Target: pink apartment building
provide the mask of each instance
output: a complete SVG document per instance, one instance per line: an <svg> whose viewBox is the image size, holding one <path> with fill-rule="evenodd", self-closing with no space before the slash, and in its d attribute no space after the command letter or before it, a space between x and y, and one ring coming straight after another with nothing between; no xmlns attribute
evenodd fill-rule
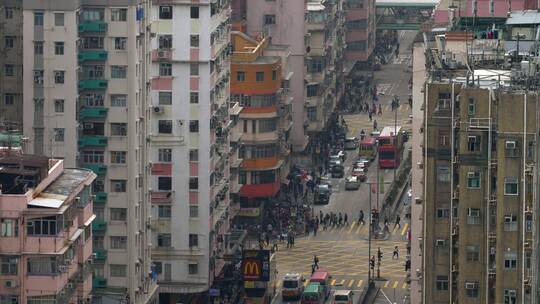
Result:
<svg viewBox="0 0 540 304"><path fill-rule="evenodd" d="M96 176L92 171L84 169L65 169L63 160L51 159L44 156L28 155L12 152L4 152L0 157L0 303L90 303L92 288L92 222L95 217L92 210L93 204L91 185Z"/></svg>
<svg viewBox="0 0 540 304"><path fill-rule="evenodd" d="M344 0L344 7L346 23L346 45L345 60L354 61L365 62L369 60L373 52L375 45L375 37L376 25L375 14L376 16L375 0Z"/></svg>

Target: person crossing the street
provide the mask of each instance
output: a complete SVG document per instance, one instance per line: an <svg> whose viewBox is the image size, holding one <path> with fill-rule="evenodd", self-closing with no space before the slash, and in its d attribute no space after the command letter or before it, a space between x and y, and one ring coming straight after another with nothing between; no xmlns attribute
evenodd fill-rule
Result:
<svg viewBox="0 0 540 304"><path fill-rule="evenodd" d="M382 114L382 107L380 103L378 106L378 115L381 116Z"/></svg>
<svg viewBox="0 0 540 304"><path fill-rule="evenodd" d="M397 258L395 259L399 259L399 249L397 245L394 248L392 259Z"/></svg>
<svg viewBox="0 0 540 304"><path fill-rule="evenodd" d="M348 226L348 217L347 213L344 213L344 218L343 222L344 226Z"/></svg>
<svg viewBox="0 0 540 304"><path fill-rule="evenodd" d="M339 212L338 223L338 227L341 227L343 220L342 214L343 213Z"/></svg>
<svg viewBox="0 0 540 304"><path fill-rule="evenodd" d="M399 228L401 228L400 221L400 217L401 216L397 215L394 228L394 230L396 226Z"/></svg>
<svg viewBox="0 0 540 304"><path fill-rule="evenodd" d="M318 258L315 254L314 256L313 263L318 270L319 268L319 264L318 266L319 260Z"/></svg>
<svg viewBox="0 0 540 304"><path fill-rule="evenodd" d="M363 210L360 210L359 218L358 220L358 224L362 223L360 224L365 225L364 218L364 214Z"/></svg>
<svg viewBox="0 0 540 304"><path fill-rule="evenodd" d="M377 130L377 120L374 120L373 123L373 129L376 130Z"/></svg>

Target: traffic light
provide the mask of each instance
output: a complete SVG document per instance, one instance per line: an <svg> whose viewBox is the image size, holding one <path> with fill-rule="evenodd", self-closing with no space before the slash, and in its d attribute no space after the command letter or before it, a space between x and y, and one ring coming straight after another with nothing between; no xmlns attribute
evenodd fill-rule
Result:
<svg viewBox="0 0 540 304"><path fill-rule="evenodd" d="M376 260L372 259L370 261L370 267L373 271L375 267L375 261Z"/></svg>

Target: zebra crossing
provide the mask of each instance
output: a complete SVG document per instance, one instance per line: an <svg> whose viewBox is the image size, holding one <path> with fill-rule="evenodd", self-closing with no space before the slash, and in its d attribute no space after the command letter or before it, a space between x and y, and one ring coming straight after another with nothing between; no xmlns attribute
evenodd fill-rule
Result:
<svg viewBox="0 0 540 304"><path fill-rule="evenodd" d="M342 278L338 277L331 280L330 285L334 287L341 287L349 289L358 289L364 287L367 283L367 278L364 277L360 278ZM394 280L380 281L375 284L380 288L387 289L408 289L409 285L405 279L400 280ZM280 288L283 281L279 279L275 287ZM309 284L309 280L304 281L304 286L307 286ZM304 276L309 276L309 274L304 274Z"/></svg>
<svg viewBox="0 0 540 304"><path fill-rule="evenodd" d="M317 234L331 234L336 235L334 234L351 235L358 235L368 237L369 232L368 229L368 225L359 224L356 220L349 225L338 227L340 226L328 227L325 231L322 227L318 230ZM404 223L401 227L395 226L390 225L389 233L393 236L405 236L407 232L409 227L409 223ZM314 237L313 235L310 237Z"/></svg>

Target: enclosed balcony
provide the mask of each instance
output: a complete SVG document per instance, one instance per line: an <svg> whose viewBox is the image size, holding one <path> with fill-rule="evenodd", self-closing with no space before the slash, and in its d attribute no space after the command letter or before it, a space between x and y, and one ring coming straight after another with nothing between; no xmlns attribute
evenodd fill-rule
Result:
<svg viewBox="0 0 540 304"><path fill-rule="evenodd" d="M78 141L79 147L79 148L94 147L106 147L107 145L107 137L99 135L82 135Z"/></svg>
<svg viewBox="0 0 540 304"><path fill-rule="evenodd" d="M92 230L95 234L95 232L103 233L107 228L107 224L104 219L98 219L96 218L92 223Z"/></svg>
<svg viewBox="0 0 540 304"><path fill-rule="evenodd" d="M279 192L280 188L280 181L275 181L270 183L252 184L247 184L243 185L240 191L240 196L243 197L252 198L273 197Z"/></svg>
<svg viewBox="0 0 540 304"><path fill-rule="evenodd" d="M94 204L105 204L107 201L107 193L105 192L96 192L94 193L95 195Z"/></svg>
<svg viewBox="0 0 540 304"><path fill-rule="evenodd" d="M91 50L89 51L81 51L78 55L78 59L79 63L83 63L89 61L106 61L108 57L108 52L103 50Z"/></svg>
<svg viewBox="0 0 540 304"><path fill-rule="evenodd" d="M93 254L94 252L94 261L103 261L107 259L107 250L103 249L94 249Z"/></svg>
<svg viewBox="0 0 540 304"><path fill-rule="evenodd" d="M79 90L104 90L106 89L108 84L107 80L103 79L85 79L79 81Z"/></svg>
<svg viewBox="0 0 540 304"><path fill-rule="evenodd" d="M87 164L83 164L83 167L91 170L98 175L102 175L106 174L107 170L107 166L103 164L97 163L89 163ZM97 199L97 196L96 197Z"/></svg>
<svg viewBox="0 0 540 304"><path fill-rule="evenodd" d="M95 288L106 288L107 286L107 279L104 278L100 276L94 276L92 280L92 287Z"/></svg>
<svg viewBox="0 0 540 304"><path fill-rule="evenodd" d="M95 107L91 108L82 108L79 114L79 118L80 120L91 119L105 119L107 115L108 109L104 107Z"/></svg>
<svg viewBox="0 0 540 304"><path fill-rule="evenodd" d="M103 33L107 32L108 26L104 21L87 21L85 22L81 22L78 27L78 29L79 33Z"/></svg>

